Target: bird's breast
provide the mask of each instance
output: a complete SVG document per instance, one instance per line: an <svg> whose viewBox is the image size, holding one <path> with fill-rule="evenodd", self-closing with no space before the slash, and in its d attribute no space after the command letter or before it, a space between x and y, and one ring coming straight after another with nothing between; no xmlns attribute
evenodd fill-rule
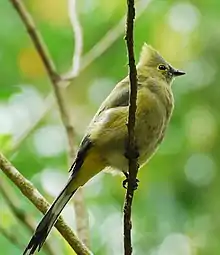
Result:
<svg viewBox="0 0 220 255"><path fill-rule="evenodd" d="M159 114L157 117L151 113L148 113L145 119L140 119L140 121L137 121L136 129L135 130L137 146L139 151L140 157L140 162L141 164L145 162L155 150L158 144L158 140L165 127L164 123L164 119L163 116L159 116Z"/></svg>
<svg viewBox="0 0 220 255"><path fill-rule="evenodd" d="M135 132L137 145L139 152L140 156L139 160L140 164L145 163L155 151L163 139L169 120L171 113L171 109L168 114L168 108L159 100L155 100L149 108L149 102L146 102L146 106L141 105L137 111Z"/></svg>

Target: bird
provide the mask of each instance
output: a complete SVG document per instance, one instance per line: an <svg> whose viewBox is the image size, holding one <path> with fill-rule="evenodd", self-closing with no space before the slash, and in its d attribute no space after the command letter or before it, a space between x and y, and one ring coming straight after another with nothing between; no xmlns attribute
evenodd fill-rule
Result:
<svg viewBox="0 0 220 255"><path fill-rule="evenodd" d="M74 161L70 169L70 174L65 186L50 207L38 225L34 233L23 254L28 255L34 254L36 250L40 250L51 230L65 206L77 190L100 172L107 168L116 169L122 172L128 179L128 159L125 155L125 152L128 140L128 134L126 125L128 117L129 105L130 80L128 75L116 85L108 96L104 101L91 121L80 144ZM165 60L158 51L148 44L144 43L137 66L137 82L136 119L134 132L136 145L138 153L138 163L141 167L146 164L156 151L164 138L167 127L170 121L174 106L174 99L171 86L174 78L184 75L185 72L176 69Z"/></svg>

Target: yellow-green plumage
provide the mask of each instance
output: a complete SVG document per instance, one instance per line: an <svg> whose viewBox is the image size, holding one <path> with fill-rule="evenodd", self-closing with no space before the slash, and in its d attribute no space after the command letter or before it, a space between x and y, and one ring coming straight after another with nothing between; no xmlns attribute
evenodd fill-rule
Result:
<svg viewBox="0 0 220 255"><path fill-rule="evenodd" d="M135 130L137 146L140 155L139 160L140 165L144 164L154 152L160 142L161 142L172 112L174 102L171 87L172 78L161 73L157 68L160 64L168 66L167 62L152 48L145 44L143 47L140 61L137 67L137 78L138 82L137 101L136 123ZM124 157L125 147L127 139L127 129L126 125L128 114L129 90L129 79L127 76L125 79L118 83L111 93L102 104L99 110L89 126L88 131L91 140L97 148L98 147L107 166L126 172L128 165L127 159Z"/></svg>
<svg viewBox="0 0 220 255"><path fill-rule="evenodd" d="M76 159L71 168L71 174L67 184L39 224L33 236L24 253L25 255L29 254L33 254L36 249L41 247L63 208L78 188L84 184L95 175L106 167L110 167L127 173L128 165L128 161L124 155L128 136L126 124L128 116L129 88L129 78L127 77L118 83L111 93L102 104L89 126L85 136L81 143ZM174 77L182 75L184 73L173 68L150 46L144 44L139 62L137 66L137 76L138 84L135 135L138 151L140 156L138 160L140 165L146 163L156 150L163 138L172 113L174 102L171 88L171 84Z"/></svg>

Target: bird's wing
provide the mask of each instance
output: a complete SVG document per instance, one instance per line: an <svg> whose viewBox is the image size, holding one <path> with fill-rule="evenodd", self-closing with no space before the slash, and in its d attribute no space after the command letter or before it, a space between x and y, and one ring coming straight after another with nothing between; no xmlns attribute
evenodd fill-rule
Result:
<svg viewBox="0 0 220 255"><path fill-rule="evenodd" d="M111 108L114 108L128 106L129 104L129 97L130 83L128 75L127 77L117 84L110 94L101 105L96 114L93 120L102 113L102 112ZM137 89L139 90L142 86L146 86L146 81L148 78L140 76L137 76L138 80L138 85ZM152 81L148 81L148 83L151 82L152 84Z"/></svg>
<svg viewBox="0 0 220 255"><path fill-rule="evenodd" d="M119 107L128 106L129 102L129 81L127 76L126 78L117 84L110 94L105 100L100 107L95 116L95 117L98 116L104 111L108 109L113 108Z"/></svg>
<svg viewBox="0 0 220 255"><path fill-rule="evenodd" d="M70 170L72 171L72 175L76 174L81 167L87 154L88 154L90 149L92 148L94 143L99 139L101 134L103 143L110 141L112 136L119 136L124 128L125 128L125 124L127 120L129 100L129 79L127 76L125 79L118 83L110 94L101 105L89 126L86 134L82 140L75 160Z"/></svg>
<svg viewBox="0 0 220 255"><path fill-rule="evenodd" d="M121 107L126 106L128 106L129 94L129 88L128 84L129 83L124 80L118 84L113 90L112 92L106 99L100 107L95 116L91 122L88 129L87 133L82 140L75 160L72 165L69 171L70 171L72 175L75 175L81 167L83 163L85 158L93 144L92 140L90 139L90 135L91 129L94 129L94 123L100 123L100 125L103 125L102 120L107 116L105 112L109 109Z"/></svg>
<svg viewBox="0 0 220 255"><path fill-rule="evenodd" d="M119 106L121 107L110 108L102 112L91 125L89 131L88 129L88 133L93 144L98 145L98 148L101 143L103 147L111 147L110 144L114 144L115 142L114 141L124 140L127 133L126 130L126 125L128 114L128 106Z"/></svg>
<svg viewBox="0 0 220 255"><path fill-rule="evenodd" d="M81 142L80 146L75 159L73 163L70 168L69 172L71 172L71 175L74 176L80 169L85 159L85 158L89 151L92 146L92 143L88 135L86 135Z"/></svg>

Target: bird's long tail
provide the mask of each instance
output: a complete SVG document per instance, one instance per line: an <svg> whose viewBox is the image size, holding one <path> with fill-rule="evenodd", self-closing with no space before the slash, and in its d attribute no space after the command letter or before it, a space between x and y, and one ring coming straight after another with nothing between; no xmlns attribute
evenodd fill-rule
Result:
<svg viewBox="0 0 220 255"><path fill-rule="evenodd" d="M60 194L53 203L49 209L40 222L36 229L34 234L24 252L23 255L29 255L33 254L37 250L36 249L40 250L52 228L55 224L60 214L65 206L71 198L76 191L78 189L76 189L71 192L69 192L70 189L72 184L70 179L69 181L65 187L61 192Z"/></svg>
<svg viewBox="0 0 220 255"><path fill-rule="evenodd" d="M78 152L76 159L73 164L70 170L71 174L69 180L64 188L59 195L55 200L37 227L35 232L23 254L24 255L29 255L33 254L37 249L40 250L52 228L56 222L60 214L65 206L79 187L83 186L84 184L99 172L106 167L106 162L102 158L99 153L99 152L94 149L90 140L88 137L85 137L81 144L81 146ZM90 151L90 153L87 152Z"/></svg>

